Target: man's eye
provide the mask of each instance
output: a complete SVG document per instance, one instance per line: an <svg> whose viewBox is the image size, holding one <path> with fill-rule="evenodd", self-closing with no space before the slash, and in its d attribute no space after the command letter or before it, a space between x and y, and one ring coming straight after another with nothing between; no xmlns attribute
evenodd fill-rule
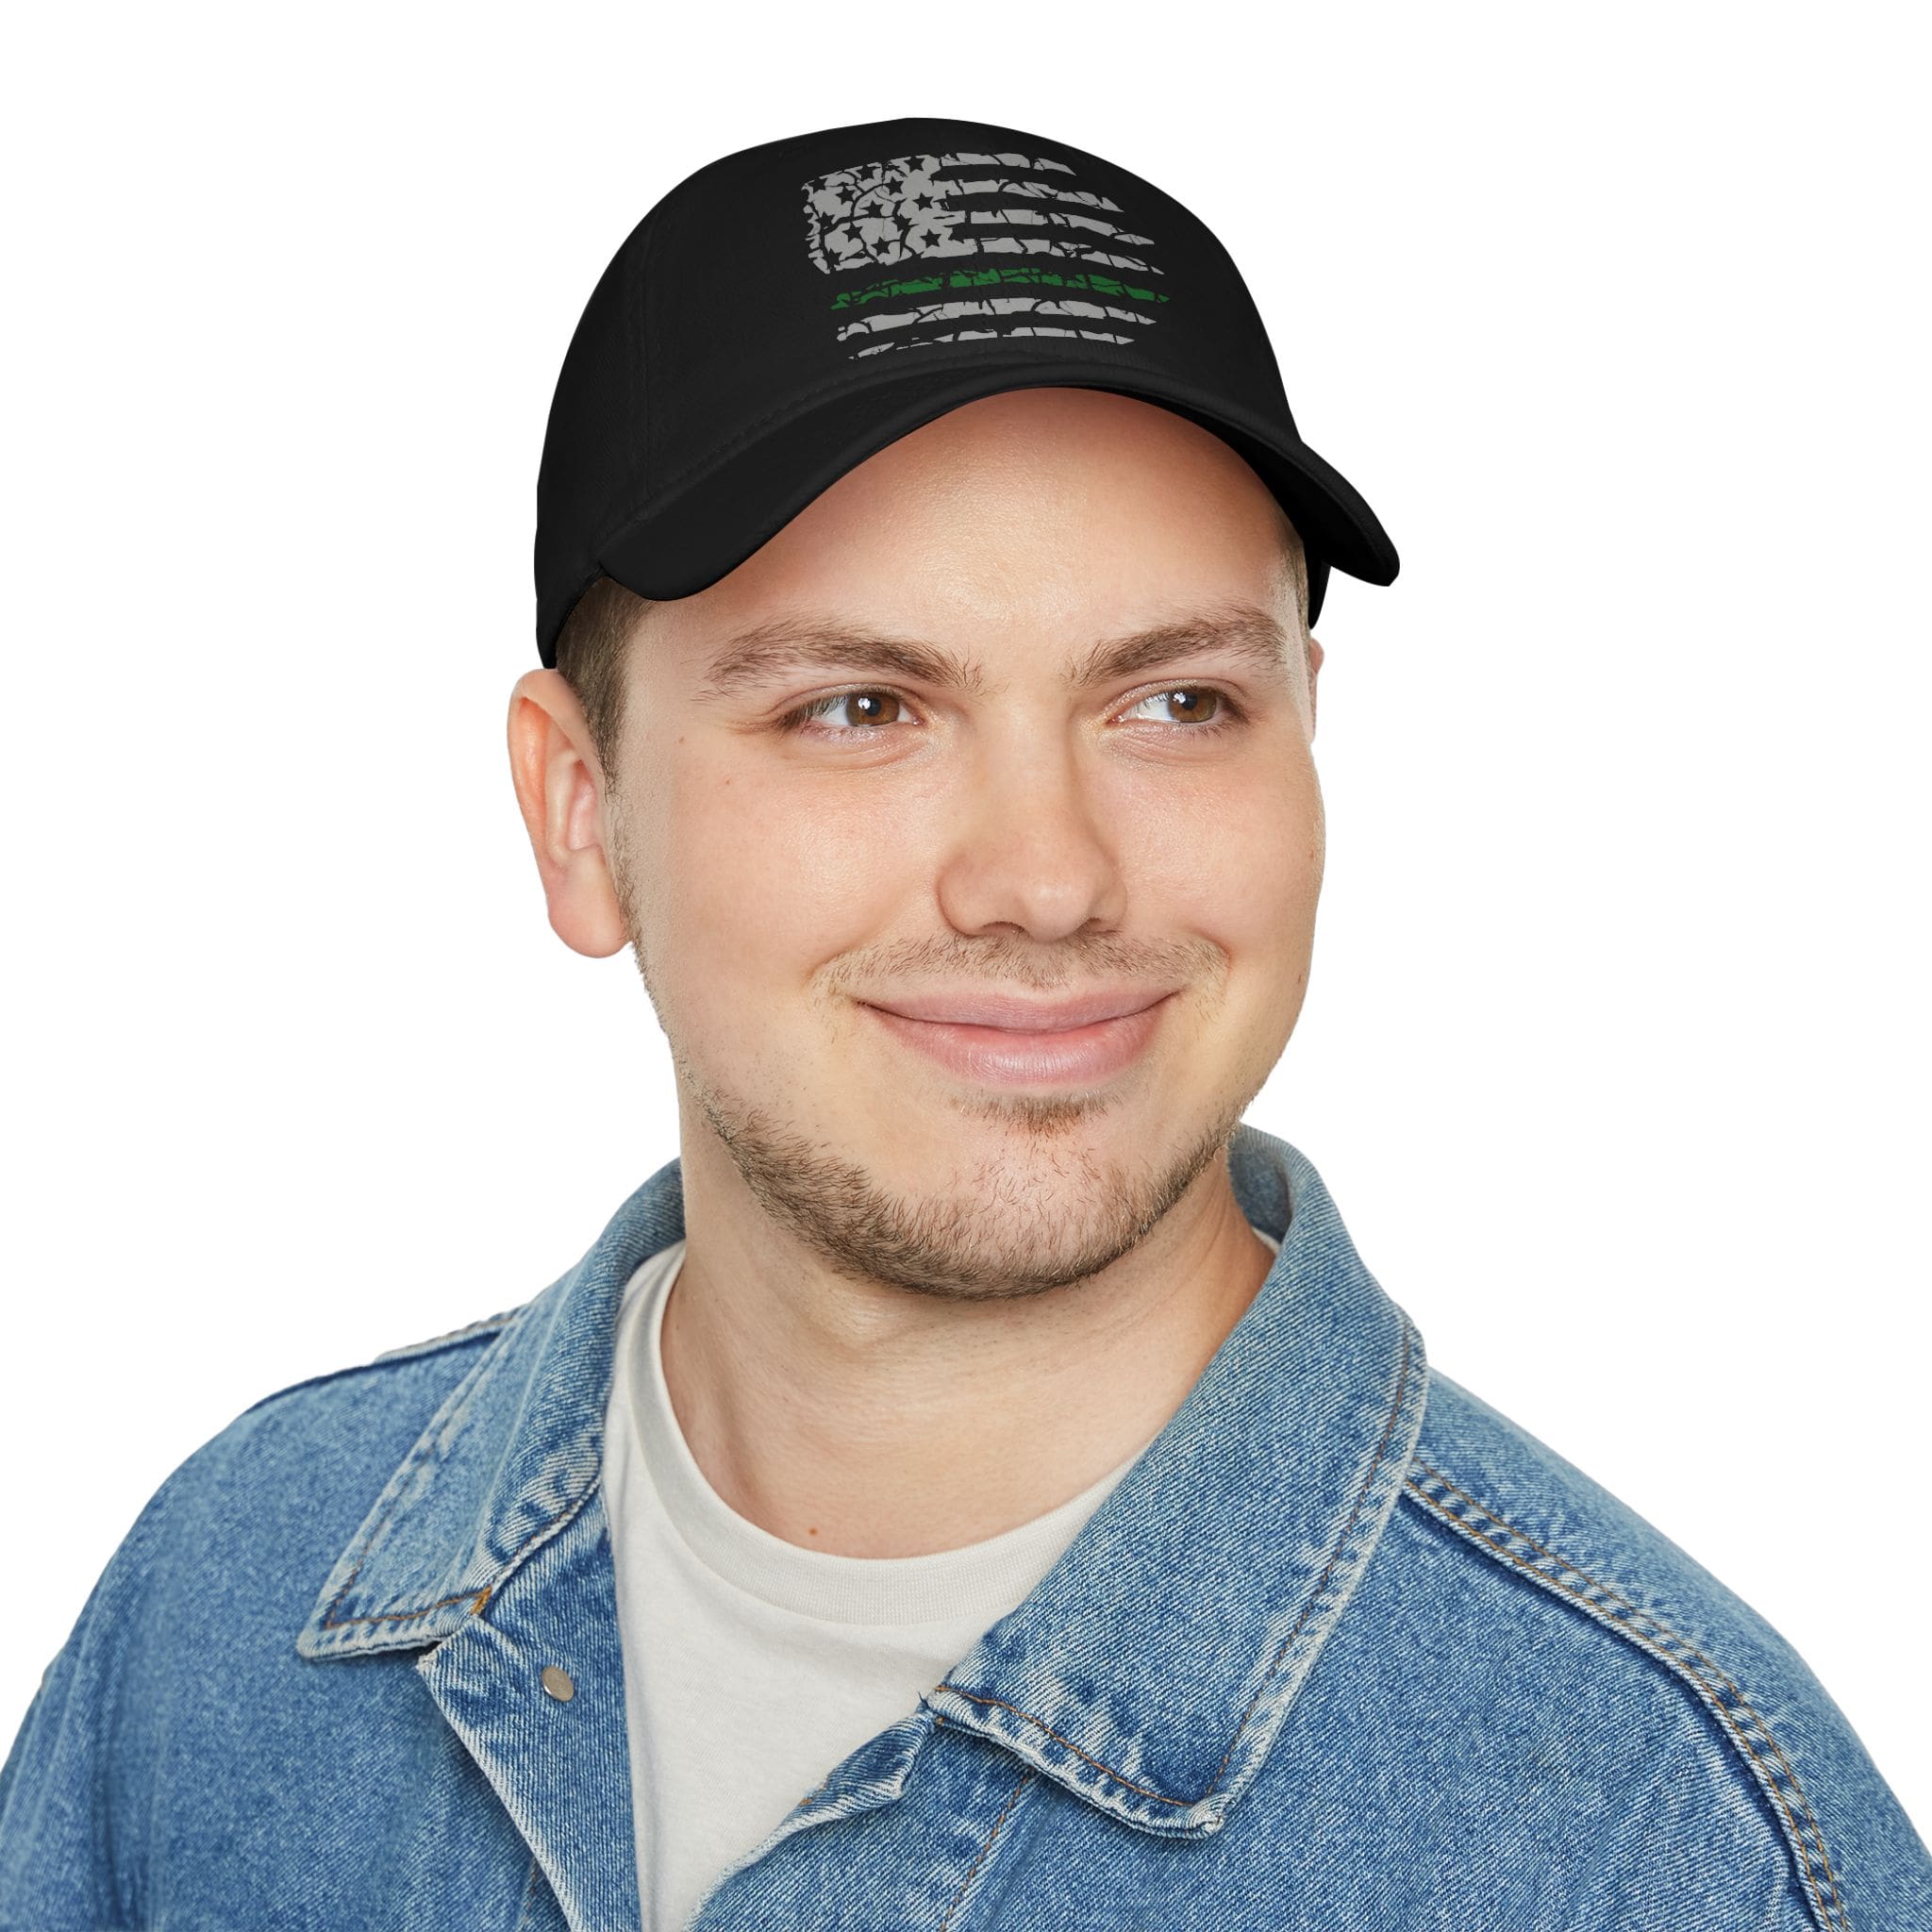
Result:
<svg viewBox="0 0 1932 1932"><path fill-rule="evenodd" d="M1159 708L1151 714L1153 722L1191 724L1209 724L1224 722L1224 715L1234 708L1221 692L1210 689L1184 687L1155 693L1140 701L1124 715L1129 718L1146 714L1149 707Z"/></svg>
<svg viewBox="0 0 1932 1932"><path fill-rule="evenodd" d="M789 714L786 723L794 725L814 723L828 724L835 734L842 735L849 729L858 730L899 723L904 708L900 699L891 692L873 689L833 693L810 702Z"/></svg>

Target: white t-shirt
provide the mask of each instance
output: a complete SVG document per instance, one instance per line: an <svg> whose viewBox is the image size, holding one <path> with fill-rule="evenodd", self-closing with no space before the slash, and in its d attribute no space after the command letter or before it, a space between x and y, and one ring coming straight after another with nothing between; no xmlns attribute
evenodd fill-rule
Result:
<svg viewBox="0 0 1932 1932"><path fill-rule="evenodd" d="M907 1714L991 1626L1031 1592L1140 1453L1051 1512L980 1543L908 1558L858 1558L796 1547L741 1517L711 1488L687 1447L667 1393L659 1344L662 1310L686 1250L682 1241L646 1260L625 1287L607 1421L605 1477L623 1654L641 1895L646 1932L679 1932L704 1895L850 1753Z"/></svg>

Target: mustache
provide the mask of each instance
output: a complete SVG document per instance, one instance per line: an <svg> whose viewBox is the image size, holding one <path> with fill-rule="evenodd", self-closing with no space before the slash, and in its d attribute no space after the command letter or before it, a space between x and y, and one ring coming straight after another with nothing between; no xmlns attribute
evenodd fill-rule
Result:
<svg viewBox="0 0 1932 1932"><path fill-rule="evenodd" d="M1008 985L1045 994L1100 979L1180 985L1216 976L1225 961L1224 949L1206 939L1167 940L1094 933L1044 945L1004 939L974 940L956 935L938 935L867 947L843 956L824 969L824 980L831 991L929 980L944 984Z"/></svg>

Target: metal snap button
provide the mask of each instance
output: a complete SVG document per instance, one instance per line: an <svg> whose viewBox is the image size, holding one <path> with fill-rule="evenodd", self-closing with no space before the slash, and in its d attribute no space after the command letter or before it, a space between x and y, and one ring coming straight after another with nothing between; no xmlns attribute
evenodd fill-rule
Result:
<svg viewBox="0 0 1932 1932"><path fill-rule="evenodd" d="M570 1674L555 1664L543 1667L541 1676L541 1688L553 1699L559 1702L568 1702L575 1695L575 1688Z"/></svg>

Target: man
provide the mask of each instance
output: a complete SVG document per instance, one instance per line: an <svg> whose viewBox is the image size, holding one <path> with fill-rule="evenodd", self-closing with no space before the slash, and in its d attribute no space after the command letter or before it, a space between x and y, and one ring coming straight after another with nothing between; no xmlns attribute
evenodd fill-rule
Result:
<svg viewBox="0 0 1932 1932"><path fill-rule="evenodd" d="M633 948L676 1066L681 1153L626 1201L579 1263L522 1308L267 1398L175 1473L128 1536L53 1665L0 1781L0 1923L13 1925L670 1927L1900 1927L1932 1923L1932 1861L1838 1709L1777 1633L1675 1547L1560 1457L1428 1365L1415 1326L1367 1273L1309 1160L1241 1120L1299 1016L1324 865L1313 623L1331 568L1386 584L1396 555L1362 499L1299 440L1240 275L1196 218L1123 168L1019 130L922 119L818 132L728 157L675 189L624 245L591 300L560 376L540 484L539 668L518 680L508 723L513 776L555 930L586 955Z"/></svg>

